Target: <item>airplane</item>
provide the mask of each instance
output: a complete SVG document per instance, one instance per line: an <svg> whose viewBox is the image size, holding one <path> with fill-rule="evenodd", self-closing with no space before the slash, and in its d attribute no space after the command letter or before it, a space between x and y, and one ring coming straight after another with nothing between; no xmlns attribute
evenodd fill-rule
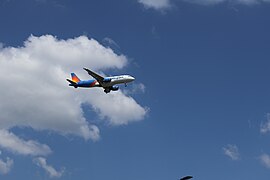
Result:
<svg viewBox="0 0 270 180"><path fill-rule="evenodd" d="M135 78L129 75L112 76L108 77L104 77L86 68L83 68L88 74L94 78L94 79L89 80L85 80L83 81L78 78L75 73L71 73L71 80L69 79L65 79L70 83L69 86L76 88L80 87L84 88L101 87L104 89L104 91L106 94L110 92L111 91L117 91L119 88L120 87L115 84L125 84L126 87L128 85L126 84L135 80Z"/></svg>

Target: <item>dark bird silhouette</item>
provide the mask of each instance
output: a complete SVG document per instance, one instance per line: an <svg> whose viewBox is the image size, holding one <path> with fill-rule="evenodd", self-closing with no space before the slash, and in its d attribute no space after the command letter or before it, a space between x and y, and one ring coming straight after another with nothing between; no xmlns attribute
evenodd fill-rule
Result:
<svg viewBox="0 0 270 180"><path fill-rule="evenodd" d="M190 176L186 176L180 179L181 180L188 180L194 177Z"/></svg>

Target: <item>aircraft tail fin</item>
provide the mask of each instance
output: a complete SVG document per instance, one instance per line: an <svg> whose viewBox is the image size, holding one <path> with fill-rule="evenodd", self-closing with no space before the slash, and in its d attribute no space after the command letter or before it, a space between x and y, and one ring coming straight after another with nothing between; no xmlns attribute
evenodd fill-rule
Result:
<svg viewBox="0 0 270 180"><path fill-rule="evenodd" d="M75 73L71 73L71 75L73 83L77 83L81 81L76 75Z"/></svg>

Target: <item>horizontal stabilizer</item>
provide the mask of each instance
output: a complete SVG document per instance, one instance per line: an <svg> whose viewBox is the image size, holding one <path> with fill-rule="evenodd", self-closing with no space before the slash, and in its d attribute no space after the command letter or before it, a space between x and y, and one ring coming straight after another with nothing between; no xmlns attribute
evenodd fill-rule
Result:
<svg viewBox="0 0 270 180"><path fill-rule="evenodd" d="M66 79L67 81L73 85L76 85L77 83L69 79Z"/></svg>

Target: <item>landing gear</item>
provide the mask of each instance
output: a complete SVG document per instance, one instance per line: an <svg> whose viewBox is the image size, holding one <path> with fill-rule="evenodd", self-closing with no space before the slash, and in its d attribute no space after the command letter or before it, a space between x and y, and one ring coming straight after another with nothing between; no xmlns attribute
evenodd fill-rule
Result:
<svg viewBox="0 0 270 180"><path fill-rule="evenodd" d="M105 90L104 88L104 91L106 94L110 92L110 89L106 88Z"/></svg>
<svg viewBox="0 0 270 180"><path fill-rule="evenodd" d="M127 83L125 83L125 87L127 87Z"/></svg>

